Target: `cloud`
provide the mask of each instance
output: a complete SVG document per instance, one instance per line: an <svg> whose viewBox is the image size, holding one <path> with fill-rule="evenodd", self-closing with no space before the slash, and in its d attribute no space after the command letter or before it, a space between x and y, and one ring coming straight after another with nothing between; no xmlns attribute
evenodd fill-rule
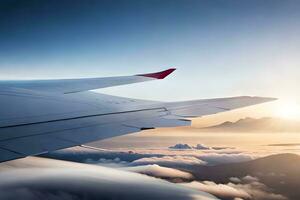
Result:
<svg viewBox="0 0 300 200"><path fill-rule="evenodd" d="M165 155L149 157L146 157L133 161L132 164L157 164L165 166L176 167L176 166L197 165L215 165L231 163L235 163L249 161L255 159L256 157L252 155L238 152L239 153L232 153L234 152L226 153L222 152L218 153L214 152L207 152L203 153L184 153L180 155Z"/></svg>
<svg viewBox="0 0 300 200"><path fill-rule="evenodd" d="M221 198L236 198L234 197L249 199L251 198L250 194L249 194L245 191L237 189L231 186L224 184L217 184L213 182L209 181L205 181L201 182L193 181L195 182L188 183L184 183L183 185L206 192L212 194Z"/></svg>
<svg viewBox="0 0 300 200"><path fill-rule="evenodd" d="M250 199L257 200L286 200L288 199L284 196L280 194L276 194L270 191L272 190L265 185L259 182L251 182L253 183L242 184L238 184L228 183L228 186L244 191L251 195L252 198Z"/></svg>
<svg viewBox="0 0 300 200"><path fill-rule="evenodd" d="M95 149L86 149L80 148L75 149L73 148L66 150L53 152L43 156L49 156L52 158L56 158L60 159L99 165L113 167L123 167L129 165L140 165L157 164L162 166L171 167L181 166L202 165L206 164L209 165L214 165L226 163L248 161L256 158L255 156L246 154L242 152L230 149L229 147L209 147L199 144L191 150L192 146L187 144L179 144L169 147L173 149L171 151L167 149L142 151L131 152L127 151L106 151L102 150L98 151ZM195 148L205 150L203 151L197 151ZM172 151L178 149L182 151ZM219 150L214 150L216 148Z"/></svg>
<svg viewBox="0 0 300 200"><path fill-rule="evenodd" d="M182 171L180 170L164 167L162 167L156 164L152 164L154 165L147 165L124 168L121 168L127 171L135 172L158 178L161 178L170 180L174 182L179 182L188 181L193 179L193 175L187 172Z"/></svg>
<svg viewBox="0 0 300 200"><path fill-rule="evenodd" d="M220 152L219 153L213 152L204 152L200 153L192 152L181 152L181 155L175 154L167 154L170 152L161 152L161 154L141 153L133 153L135 154L125 152L117 154L114 152L108 153L97 159L88 157L82 162L86 163L110 167L122 167L144 165L148 165L155 164L166 167L186 167L196 165L214 165L230 163L234 163L248 161L252 160L255 158L254 156L242 153L236 153L232 152L228 153Z"/></svg>
<svg viewBox="0 0 300 200"><path fill-rule="evenodd" d="M207 153L205 154L201 154L198 156L197 157L203 161L207 162L210 165L224 164L229 163L233 163L249 161L254 159L255 157L251 155L242 153L233 154L221 153Z"/></svg>
<svg viewBox="0 0 300 200"><path fill-rule="evenodd" d="M230 177L229 180L234 183L240 183L241 181L241 179L236 177Z"/></svg>
<svg viewBox="0 0 300 200"><path fill-rule="evenodd" d="M233 149L229 147L209 147L203 144L198 144L195 146L194 146L187 144L178 143L178 144L173 145L175 146L170 146L169 149L178 150L193 150L191 149L198 150L216 150L216 151L220 150L229 149Z"/></svg>
<svg viewBox="0 0 300 200"><path fill-rule="evenodd" d="M241 182L248 183L259 182L259 179L257 177L253 177L253 176L248 175L241 178L235 177L230 177L229 180L234 183L243 183Z"/></svg>
<svg viewBox="0 0 300 200"><path fill-rule="evenodd" d="M117 157L113 159L109 159L101 158L97 160L94 160L90 158L86 159L84 163L91 164L93 164L103 166L109 167L116 168L127 166L128 162L124 161L123 161L119 158Z"/></svg>
<svg viewBox="0 0 300 200"><path fill-rule="evenodd" d="M212 150L221 150L232 149L236 149L233 147L211 147Z"/></svg>
<svg viewBox="0 0 300 200"><path fill-rule="evenodd" d="M183 144L179 143L180 144L176 144L173 146L168 147L171 149L182 150L193 149L193 147L187 144Z"/></svg>
<svg viewBox="0 0 300 200"><path fill-rule="evenodd" d="M76 163L39 158L31 158L29 159L24 159L20 162L16 161L6 163L1 166L9 166L0 172L0 200L14 199L31 200L47 199L48 200L59 200L63 199L68 200L87 200L110 199L135 200L141 199L150 200L154 199L163 200L167 199L178 200L215 200L216 198L206 193L190 189L158 179L149 177L139 174L115 169L111 169L100 166ZM15 167L11 168L12 164Z"/></svg>
<svg viewBox="0 0 300 200"><path fill-rule="evenodd" d="M245 182L257 182L260 180L256 177L254 177L252 176L248 175L244 177L241 179Z"/></svg>
<svg viewBox="0 0 300 200"><path fill-rule="evenodd" d="M180 184L202 191L207 192L221 198L231 199L236 200L246 199L257 200L288 200L285 196L278 194L273 193L267 186L262 183L258 182L258 178L254 177L248 175L242 178L232 177L229 179L235 183L230 182L226 184L218 184L214 182L210 181L204 181L200 182L194 181L190 183L186 183Z"/></svg>
<svg viewBox="0 0 300 200"><path fill-rule="evenodd" d="M193 165L204 165L207 163L193 156L179 156L175 155L177 156L170 156L156 157L144 158L136 160L131 163L131 165L135 166L138 165L142 165L157 164L163 166L176 167L180 166Z"/></svg>
<svg viewBox="0 0 300 200"><path fill-rule="evenodd" d="M208 150L212 148L206 146L202 144L197 144L194 148L194 149L201 150Z"/></svg>

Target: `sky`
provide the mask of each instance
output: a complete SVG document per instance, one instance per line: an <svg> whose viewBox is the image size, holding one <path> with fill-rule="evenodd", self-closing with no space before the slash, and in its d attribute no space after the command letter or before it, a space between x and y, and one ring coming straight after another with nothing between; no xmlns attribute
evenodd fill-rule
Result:
<svg viewBox="0 0 300 200"><path fill-rule="evenodd" d="M165 162L190 162L191 154L195 154L192 160L218 163L247 159L253 159L267 151L272 153L293 152L299 153L299 136L293 134L285 135L259 134L255 135L247 133L239 135L227 134L200 134L197 128L230 120L237 120L242 116L259 117L268 115L300 119L300 91L298 87L300 78L300 59L299 55L300 45L300 1L294 0L113 0L0 0L0 80L23 79L47 79L101 77L150 73L174 67L178 70L165 80L142 83L98 90L105 93L137 98L170 101L247 95L276 97L280 99L276 102L205 117L193 121L193 127L189 129L185 128L149 130L139 137L129 136L109 141L100 141L99 148L115 148L119 144L137 149L141 146L154 152L156 144L164 159L152 158L153 162L147 164L159 164ZM56 170L54 177L52 169L36 174L36 166L33 172L38 176L35 178L25 171L17 176L1 176L0 191L9 180L11 188L30 187L29 182L45 195L46 187L55 190L62 185L72 186L71 181L81 186L65 187L64 190L79 193L87 190L89 195L95 195L88 190L90 173L75 171ZM210 149L205 152L195 149L191 151L172 151L167 148L178 143L199 144L207 145ZM110 187L119 191L100 191L102 195L118 194L123 191L122 195L137 195L127 188L128 182L117 187ZM106 179L104 183L111 184L107 171L100 169L94 176L93 183L102 184L101 177ZM297 143L295 147L280 147L267 145L280 143ZM25 165L40 164L36 159L30 157L25 159ZM154 181L156 194L147 184L147 191L141 190L137 191L156 195L158 191ZM59 165L52 160L43 163L49 167ZM24 193L13 192L9 190L7 195L19 195L25 198ZM142 179L130 186L143 185L139 182L148 183ZM125 180L132 177L124 172ZM172 195L190 193L183 191ZM222 147L218 151L212 147ZM66 178L65 173L73 176ZM58 175L66 179L57 179ZM164 185L157 185L164 190ZM99 186L95 191L99 194ZM130 156L138 154L127 153ZM48 178L53 181L47 183Z"/></svg>
<svg viewBox="0 0 300 200"><path fill-rule="evenodd" d="M167 80L99 90L107 93L138 98L173 101L178 100L247 95L269 96L300 103L300 92L298 85L300 76L299 59L300 40L299 1L263 0L252 1L216 0L122 0L109 1L83 0L46 0L42 1L36 0L1 0L0 8L0 79L43 79L60 78L95 77L138 74L163 70L174 66L178 70Z"/></svg>

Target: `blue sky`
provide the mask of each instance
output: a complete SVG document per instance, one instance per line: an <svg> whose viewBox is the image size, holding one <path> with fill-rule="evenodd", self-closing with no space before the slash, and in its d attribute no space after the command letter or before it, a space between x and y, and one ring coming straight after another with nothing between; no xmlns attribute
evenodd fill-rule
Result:
<svg viewBox="0 0 300 200"><path fill-rule="evenodd" d="M56 1L40 1L2 0L0 6L0 79L21 79L91 77L103 76L126 75L157 71L172 67L178 68L174 75L167 80L102 90L109 93L140 98L171 100L217 97L239 95L258 95L300 99L300 93L298 86L300 75L299 65L300 31L299 11L300 1L263 0L255 1L194 0L180 1L157 0L99 1L68 0Z"/></svg>

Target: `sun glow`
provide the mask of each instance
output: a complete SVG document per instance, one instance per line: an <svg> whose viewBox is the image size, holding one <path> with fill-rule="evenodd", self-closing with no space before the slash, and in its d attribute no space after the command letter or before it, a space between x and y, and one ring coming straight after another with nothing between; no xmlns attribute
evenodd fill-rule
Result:
<svg viewBox="0 0 300 200"><path fill-rule="evenodd" d="M277 117L289 119L299 119L300 121L300 105L295 102L287 101L286 102L282 102L279 104L278 105L277 109L275 110L275 114Z"/></svg>

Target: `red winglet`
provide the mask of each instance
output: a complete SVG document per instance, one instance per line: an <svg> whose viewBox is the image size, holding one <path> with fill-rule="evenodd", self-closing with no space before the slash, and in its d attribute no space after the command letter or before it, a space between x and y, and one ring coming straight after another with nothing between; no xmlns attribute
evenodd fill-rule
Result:
<svg viewBox="0 0 300 200"><path fill-rule="evenodd" d="M154 78L159 79L163 79L177 69L175 68L171 68L169 69L168 69L164 71L154 73L144 74L140 74L136 76L141 76Z"/></svg>

